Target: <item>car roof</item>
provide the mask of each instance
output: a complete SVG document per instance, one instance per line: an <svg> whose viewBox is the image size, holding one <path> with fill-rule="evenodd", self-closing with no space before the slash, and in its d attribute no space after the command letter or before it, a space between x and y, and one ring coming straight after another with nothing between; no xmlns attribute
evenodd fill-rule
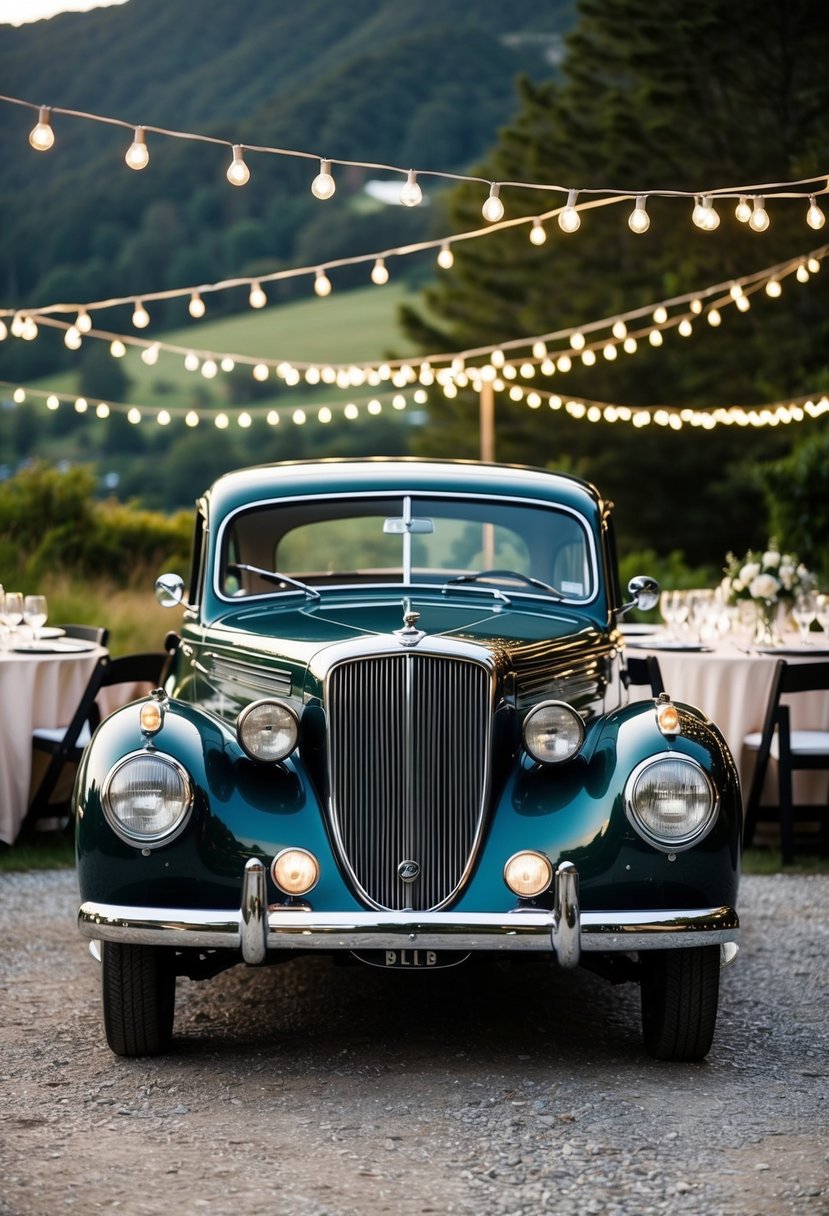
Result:
<svg viewBox="0 0 829 1216"><path fill-rule="evenodd" d="M211 514L222 516L247 504L280 498L349 494L382 493L478 494L536 499L541 502L563 504L589 515L605 507L595 487L578 478L527 466L491 464L469 460L435 460L412 457L367 457L362 459L341 458L273 463L236 470L218 478L207 493Z"/></svg>

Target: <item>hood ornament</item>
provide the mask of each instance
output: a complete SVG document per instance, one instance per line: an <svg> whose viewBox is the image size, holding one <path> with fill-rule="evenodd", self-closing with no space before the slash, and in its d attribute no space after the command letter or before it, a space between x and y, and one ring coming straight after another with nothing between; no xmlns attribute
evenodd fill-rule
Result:
<svg viewBox="0 0 829 1216"><path fill-rule="evenodd" d="M403 647L414 647L426 636L425 632L416 628L416 625L420 618L420 613L411 609L407 609L404 613L403 619L404 624L403 628L394 631L394 635Z"/></svg>

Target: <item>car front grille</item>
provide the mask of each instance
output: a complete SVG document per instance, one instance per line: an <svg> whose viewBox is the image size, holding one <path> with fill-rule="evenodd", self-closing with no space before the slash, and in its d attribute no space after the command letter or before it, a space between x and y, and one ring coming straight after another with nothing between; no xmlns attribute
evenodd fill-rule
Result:
<svg viewBox="0 0 829 1216"><path fill-rule="evenodd" d="M345 863L363 896L378 908L426 910L443 906L461 885L475 857L487 793L492 705L492 676L479 662L425 654L404 653L343 662L330 671L326 695L328 724L331 806L334 831ZM401 869L418 872L414 881L403 881Z"/></svg>

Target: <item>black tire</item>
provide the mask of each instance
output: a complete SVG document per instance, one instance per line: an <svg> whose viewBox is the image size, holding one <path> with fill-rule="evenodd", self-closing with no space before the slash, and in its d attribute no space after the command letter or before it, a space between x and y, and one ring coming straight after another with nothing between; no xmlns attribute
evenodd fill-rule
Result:
<svg viewBox="0 0 829 1216"><path fill-rule="evenodd" d="M715 1029L719 996L720 950L718 946L658 951L643 951L640 956L641 975L640 980L643 1037L646 1050L654 1059L676 1061L699 1061L706 1056L711 1046Z"/></svg>
<svg viewBox="0 0 829 1216"><path fill-rule="evenodd" d="M176 979L171 952L157 947L104 942L102 954L102 986L104 1025L108 1044L115 1054L130 1057L155 1055L165 1051L170 1044L174 1019Z"/></svg>

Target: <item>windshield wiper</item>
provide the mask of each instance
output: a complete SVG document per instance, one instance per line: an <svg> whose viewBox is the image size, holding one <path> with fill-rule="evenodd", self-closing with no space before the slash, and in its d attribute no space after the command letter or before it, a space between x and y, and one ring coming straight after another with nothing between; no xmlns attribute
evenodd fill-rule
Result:
<svg viewBox="0 0 829 1216"><path fill-rule="evenodd" d="M277 571L269 571L250 564L233 562L228 564L227 569L231 571L252 573L285 588L291 587L317 600L321 599L320 593L314 588L298 580Z"/></svg>
<svg viewBox="0 0 829 1216"><path fill-rule="evenodd" d="M467 581L463 582L453 578L446 583L441 588L441 594L445 594L449 591L461 591L477 593L488 593L504 604L511 605L511 601L507 595L499 588L485 585L475 585Z"/></svg>

